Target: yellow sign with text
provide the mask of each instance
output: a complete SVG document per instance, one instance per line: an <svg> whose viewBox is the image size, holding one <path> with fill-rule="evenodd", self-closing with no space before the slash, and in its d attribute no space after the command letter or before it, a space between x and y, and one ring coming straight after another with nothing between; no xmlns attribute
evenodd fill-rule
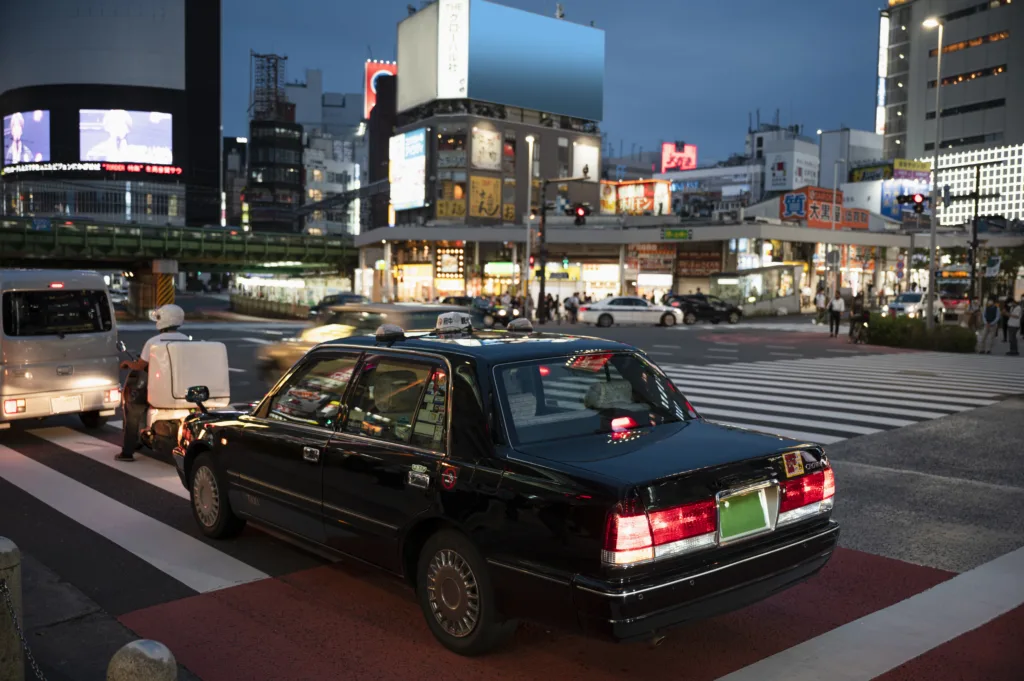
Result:
<svg viewBox="0 0 1024 681"><path fill-rule="evenodd" d="M508 223L515 223L516 216L515 209L515 205L507 203L502 205L502 218L503 222Z"/></svg>
<svg viewBox="0 0 1024 681"><path fill-rule="evenodd" d="M478 176L470 176L469 216L474 217L499 218L501 214L501 179Z"/></svg>
<svg viewBox="0 0 1024 681"><path fill-rule="evenodd" d="M921 172L926 173L931 171L931 162L925 161L918 161L906 159L894 159L893 164L894 171L900 171Z"/></svg>
<svg viewBox="0 0 1024 681"><path fill-rule="evenodd" d="M445 199L437 200L436 207L436 215L437 219L463 219L466 215L466 204L465 200Z"/></svg>

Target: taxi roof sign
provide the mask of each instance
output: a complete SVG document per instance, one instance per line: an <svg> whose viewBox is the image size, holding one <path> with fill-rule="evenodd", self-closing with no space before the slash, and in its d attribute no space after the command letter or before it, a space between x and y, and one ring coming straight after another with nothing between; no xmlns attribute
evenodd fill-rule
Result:
<svg viewBox="0 0 1024 681"><path fill-rule="evenodd" d="M507 331L512 332L520 332L531 333L534 329L531 321L526 318L518 318L508 323L507 327Z"/></svg>
<svg viewBox="0 0 1024 681"><path fill-rule="evenodd" d="M439 314L437 320L434 331L440 334L445 333L472 332L472 321L471 317L468 313L452 311Z"/></svg>
<svg viewBox="0 0 1024 681"><path fill-rule="evenodd" d="M403 340L405 336L404 330L399 326L394 324L383 324L376 329L375 338L377 342L392 343L396 341Z"/></svg>

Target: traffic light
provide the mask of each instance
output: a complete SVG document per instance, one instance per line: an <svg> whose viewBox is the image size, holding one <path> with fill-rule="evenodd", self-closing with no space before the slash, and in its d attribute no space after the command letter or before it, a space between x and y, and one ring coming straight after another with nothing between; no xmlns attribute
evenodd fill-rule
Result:
<svg viewBox="0 0 1024 681"><path fill-rule="evenodd" d="M906 195L902 194L901 194L897 196L897 201L899 204L903 204L907 203L910 199L910 197Z"/></svg>
<svg viewBox="0 0 1024 681"><path fill-rule="evenodd" d="M563 257L562 264L563 269L567 269L569 265L569 258L567 257Z"/></svg>
<svg viewBox="0 0 1024 681"><path fill-rule="evenodd" d="M925 197L921 194L914 194L912 198L914 205L913 211L918 214L923 213L924 207Z"/></svg>
<svg viewBox="0 0 1024 681"><path fill-rule="evenodd" d="M529 258L529 264L531 268L534 266L535 262L535 257L531 255Z"/></svg>
<svg viewBox="0 0 1024 681"><path fill-rule="evenodd" d="M586 208L582 204L578 204L574 207L575 221L575 225L579 226L586 224Z"/></svg>

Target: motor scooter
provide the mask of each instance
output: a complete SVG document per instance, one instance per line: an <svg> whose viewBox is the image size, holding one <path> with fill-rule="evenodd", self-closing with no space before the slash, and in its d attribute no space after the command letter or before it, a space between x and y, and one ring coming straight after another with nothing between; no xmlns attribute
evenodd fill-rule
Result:
<svg viewBox="0 0 1024 681"><path fill-rule="evenodd" d="M177 441L179 427L186 417L198 410L227 407L230 403L229 376L227 350L223 343L195 341L174 341L151 346L148 371L130 370L121 389L125 444L126 451L134 452L144 447L165 458L171 457ZM188 401L188 388L195 385L209 386L210 397L198 406ZM138 359L129 352L123 342L119 340L118 349L133 360Z"/></svg>

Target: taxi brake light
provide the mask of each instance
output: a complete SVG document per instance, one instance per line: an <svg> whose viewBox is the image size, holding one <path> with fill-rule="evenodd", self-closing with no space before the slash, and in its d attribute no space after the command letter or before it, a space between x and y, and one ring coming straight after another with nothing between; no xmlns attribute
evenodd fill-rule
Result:
<svg viewBox="0 0 1024 681"><path fill-rule="evenodd" d="M608 516L602 561L606 564L617 566L628 566L680 555L717 545L717 506L713 498L644 514L640 502L619 504Z"/></svg>
<svg viewBox="0 0 1024 681"><path fill-rule="evenodd" d="M578 311L588 311L590 308L587 306L583 306L579 307Z"/></svg>
<svg viewBox="0 0 1024 681"><path fill-rule="evenodd" d="M3 408L4 413L8 415L12 415L26 412L26 403L25 399L9 399L4 401Z"/></svg>
<svg viewBox="0 0 1024 681"><path fill-rule="evenodd" d="M715 500L706 500L677 507L650 513L649 517L655 545L661 545L692 538L710 533L714 533L717 529L717 512Z"/></svg>
<svg viewBox="0 0 1024 681"><path fill-rule="evenodd" d="M120 401L120 388L113 388L105 391L104 396L104 401L106 402L115 403Z"/></svg>
<svg viewBox="0 0 1024 681"><path fill-rule="evenodd" d="M602 557L603 562L613 565L628 565L651 561L654 557L653 541L647 516L639 502L628 502L620 504L608 515Z"/></svg>
<svg viewBox="0 0 1024 681"><path fill-rule="evenodd" d="M64 286L63 282L51 282L48 286L52 289L62 289L65 287Z"/></svg>
<svg viewBox="0 0 1024 681"><path fill-rule="evenodd" d="M780 483L781 497L777 526L782 526L800 520L806 519L831 510L834 505L835 485L834 472L830 467Z"/></svg>
<svg viewBox="0 0 1024 681"><path fill-rule="evenodd" d="M539 366L538 371L540 376L545 377L550 375L550 368L546 366Z"/></svg>

